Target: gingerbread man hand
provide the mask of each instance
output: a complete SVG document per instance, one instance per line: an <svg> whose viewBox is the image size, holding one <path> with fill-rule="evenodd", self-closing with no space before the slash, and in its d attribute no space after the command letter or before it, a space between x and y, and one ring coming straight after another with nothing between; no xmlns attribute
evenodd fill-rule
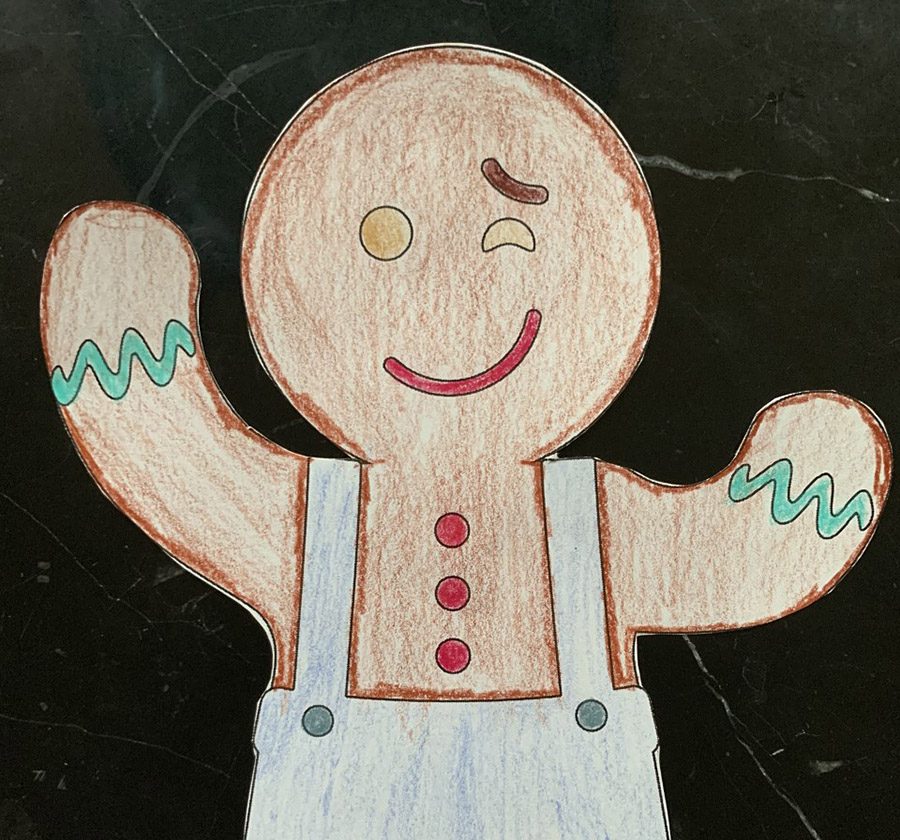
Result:
<svg viewBox="0 0 900 840"><path fill-rule="evenodd" d="M637 633L712 631L750 626L770 621L803 608L830 591L861 554L872 535L886 497L891 471L891 452L887 436L877 417L863 404L832 392L807 392L776 400L757 415L734 460L725 469L701 484L679 487L659 484L620 467L599 463L597 470L600 517L615 678L618 685L635 684L634 639Z"/></svg>
<svg viewBox="0 0 900 840"><path fill-rule="evenodd" d="M306 460L260 437L237 417L218 390L203 354L197 323L198 270L195 254L182 232L165 217L145 207L121 202L96 202L71 210L56 232L45 266L41 317L43 341L54 391L70 434L87 467L106 495L172 556L251 607L273 635L276 650L275 685L290 685L297 620L298 568L301 561Z"/></svg>

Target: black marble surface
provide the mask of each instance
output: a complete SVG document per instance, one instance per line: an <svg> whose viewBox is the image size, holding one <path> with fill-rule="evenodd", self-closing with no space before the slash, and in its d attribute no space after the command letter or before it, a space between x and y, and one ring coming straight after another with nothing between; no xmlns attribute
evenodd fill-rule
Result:
<svg viewBox="0 0 900 840"><path fill-rule="evenodd" d="M621 398L568 452L601 456L671 483L702 480L728 462L756 410L776 396L807 388L835 388L868 402L900 438L900 107L900 5L893 3L674 0L614 4L541 0L375 3L239 0L5 0L0 8L0 234L3 450L0 502L0 836L5 840L64 838L226 840L240 837L252 763L250 740L255 704L270 671L268 644L258 624L236 604L183 572L102 496L79 461L56 413L38 339L38 297L42 260L56 223L69 207L94 198L140 199L168 214L186 230L200 254L204 279L201 318L205 348L224 392L250 424L289 448L315 455L336 453L291 408L258 366L246 330L237 269L241 215L252 176L279 129L309 95L337 75L394 48L444 39L498 46L543 62L589 94L606 110L644 161L661 229L664 279L659 313L643 364ZM898 508L895 494L868 552L833 594L797 615L763 628L717 635L641 639L640 666L657 715L673 838L891 840L899 826Z"/></svg>

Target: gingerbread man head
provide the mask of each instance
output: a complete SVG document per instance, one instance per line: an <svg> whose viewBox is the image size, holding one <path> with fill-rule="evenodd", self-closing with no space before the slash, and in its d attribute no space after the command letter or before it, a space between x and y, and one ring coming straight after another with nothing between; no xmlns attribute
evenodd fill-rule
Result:
<svg viewBox="0 0 900 840"><path fill-rule="evenodd" d="M350 454L369 461L403 459L433 449L533 460L551 452L588 426L618 394L639 361L657 304L659 277L658 242L649 193L632 153L604 114L582 94L545 69L520 58L482 48L447 45L413 49L384 57L335 81L304 105L270 151L251 194L245 221L242 268L244 290L254 341L270 374L300 412Z"/></svg>

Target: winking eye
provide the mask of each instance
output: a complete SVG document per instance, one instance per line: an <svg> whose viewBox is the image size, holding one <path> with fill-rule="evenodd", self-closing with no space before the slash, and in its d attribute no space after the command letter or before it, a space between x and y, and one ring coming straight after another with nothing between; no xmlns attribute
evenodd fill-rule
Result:
<svg viewBox="0 0 900 840"><path fill-rule="evenodd" d="M535 251L535 239L532 231L525 223L518 219L512 218L502 218L490 224L483 235L482 244L483 251L488 252L504 245L512 245L528 251Z"/></svg>

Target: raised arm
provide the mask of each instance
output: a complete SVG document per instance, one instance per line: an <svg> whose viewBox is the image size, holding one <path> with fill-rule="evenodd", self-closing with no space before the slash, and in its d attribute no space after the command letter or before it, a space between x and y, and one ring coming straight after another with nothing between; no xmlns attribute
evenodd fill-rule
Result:
<svg viewBox="0 0 900 840"><path fill-rule="evenodd" d="M298 613L307 460L266 441L237 417L217 388L203 355L197 324L198 271L196 257L184 234L167 218L143 206L119 202L99 202L78 207L65 217L54 236L45 264L41 304L42 339L54 393L71 436L87 468L106 495L173 557L250 607L271 633L275 651L274 685L292 686Z"/></svg>
<svg viewBox="0 0 900 840"><path fill-rule="evenodd" d="M886 498L891 472L891 452L887 436L877 417L865 405L831 392L809 392L779 399L758 413L731 464L706 482L683 487L660 484L620 467L598 462L597 471L602 547L614 673L618 685L635 685L634 643L636 634L710 631L750 626L770 621L801 609L829 592L858 558L871 537Z"/></svg>

